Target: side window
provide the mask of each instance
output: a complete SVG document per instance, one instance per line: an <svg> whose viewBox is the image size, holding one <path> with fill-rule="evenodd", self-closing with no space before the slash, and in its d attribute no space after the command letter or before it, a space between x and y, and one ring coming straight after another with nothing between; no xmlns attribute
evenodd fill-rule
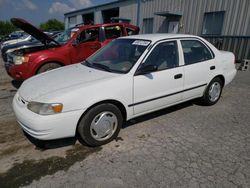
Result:
<svg viewBox="0 0 250 188"><path fill-rule="evenodd" d="M170 42L164 42L157 45L150 54L147 59L143 65L143 66L150 65L155 65L157 66L157 70L162 70L170 68L178 67L179 63L178 52L178 48L177 43L176 41L172 41Z"/></svg>
<svg viewBox="0 0 250 188"><path fill-rule="evenodd" d="M122 36L122 30L120 26L109 26L104 28L105 32L105 38L108 39L114 39L119 37Z"/></svg>
<svg viewBox="0 0 250 188"><path fill-rule="evenodd" d="M199 41L195 40L182 40L181 43L183 49L185 64L186 65L192 64L208 60L213 58L212 54L211 53L206 46Z"/></svg>
<svg viewBox="0 0 250 188"><path fill-rule="evenodd" d="M138 32L135 30L130 28L126 28L126 29L128 36L132 35L136 35Z"/></svg>
<svg viewBox="0 0 250 188"><path fill-rule="evenodd" d="M91 28L87 29L81 32L77 37L77 42L80 43L86 42L97 41L99 38L99 28Z"/></svg>

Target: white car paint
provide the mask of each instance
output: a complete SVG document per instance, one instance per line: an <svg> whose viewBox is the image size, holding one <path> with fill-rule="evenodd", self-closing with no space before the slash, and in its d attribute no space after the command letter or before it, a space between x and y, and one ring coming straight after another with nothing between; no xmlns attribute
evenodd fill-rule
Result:
<svg viewBox="0 0 250 188"><path fill-rule="evenodd" d="M232 81L236 74L234 62L234 55L229 52L222 52L218 50L212 45L200 37L190 35L170 34L149 34L147 35L139 35L124 37L126 39L151 40L151 46L148 47L128 73L122 74L112 73L95 69L79 64L64 67L41 74L33 77L24 82L13 99L13 108L19 123L25 132L36 138L43 140L47 140L75 136L77 125L81 117L85 111L95 104L103 101L112 100L120 102L124 107L126 111L126 120L182 102L198 97L201 97L210 81L217 75L222 75L225 80L225 85ZM154 49L153 45L169 40L176 40L178 44L179 58L179 67L151 73L146 75L134 75L140 64L144 62L150 52ZM184 66L184 59L180 42L182 40L189 39L200 40L210 48L214 54L214 59L207 62ZM46 103L63 103L63 112L51 115L39 115L27 109L27 104L31 101ZM174 80L173 76L180 73L184 75L181 79ZM215 71L210 71L209 67L215 65L216 67ZM187 89L198 86L196 89L189 90ZM152 98L156 99L158 96L158 100L151 100ZM164 95L169 97L159 97Z"/></svg>

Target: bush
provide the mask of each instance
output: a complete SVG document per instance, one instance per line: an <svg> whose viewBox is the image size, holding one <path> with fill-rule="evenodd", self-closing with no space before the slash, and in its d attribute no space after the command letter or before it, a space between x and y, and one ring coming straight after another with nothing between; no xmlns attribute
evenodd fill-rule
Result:
<svg viewBox="0 0 250 188"><path fill-rule="evenodd" d="M45 30L43 31L58 30L56 31L60 30L64 30L64 23L61 22L55 19L51 19L47 21L48 22L42 23L40 25L40 29Z"/></svg>
<svg viewBox="0 0 250 188"><path fill-rule="evenodd" d="M1 21L0 19L0 35L5 36L3 35L8 35L12 32L17 30L17 28L9 21Z"/></svg>

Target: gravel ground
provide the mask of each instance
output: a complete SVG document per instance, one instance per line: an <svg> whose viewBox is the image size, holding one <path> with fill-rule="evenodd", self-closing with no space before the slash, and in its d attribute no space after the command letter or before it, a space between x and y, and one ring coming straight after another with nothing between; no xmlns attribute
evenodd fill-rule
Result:
<svg viewBox="0 0 250 188"><path fill-rule="evenodd" d="M81 145L73 139L66 139L47 143L51 149L43 150L38 149L26 139L16 122L11 107L11 102L16 90L16 83L11 81L3 69L3 62L0 63L0 187L17 187L21 186L36 187L152 187L213 187L224 188L237 187L250 187L250 72L239 71L234 81L224 89L221 100L216 105L209 107L201 106L192 101L153 113L128 122L121 131L117 140L99 148L91 148Z"/></svg>

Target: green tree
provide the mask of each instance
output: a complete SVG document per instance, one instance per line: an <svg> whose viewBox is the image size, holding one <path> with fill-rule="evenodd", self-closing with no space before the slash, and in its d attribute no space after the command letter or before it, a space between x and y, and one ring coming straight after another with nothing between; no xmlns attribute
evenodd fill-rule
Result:
<svg viewBox="0 0 250 188"><path fill-rule="evenodd" d="M48 21L40 24L40 29L45 30L43 31L56 30L64 30L64 23L61 22L56 19L49 19Z"/></svg>
<svg viewBox="0 0 250 188"><path fill-rule="evenodd" d="M17 29L10 21L1 21L0 19L0 35L7 35L14 31L18 30Z"/></svg>

